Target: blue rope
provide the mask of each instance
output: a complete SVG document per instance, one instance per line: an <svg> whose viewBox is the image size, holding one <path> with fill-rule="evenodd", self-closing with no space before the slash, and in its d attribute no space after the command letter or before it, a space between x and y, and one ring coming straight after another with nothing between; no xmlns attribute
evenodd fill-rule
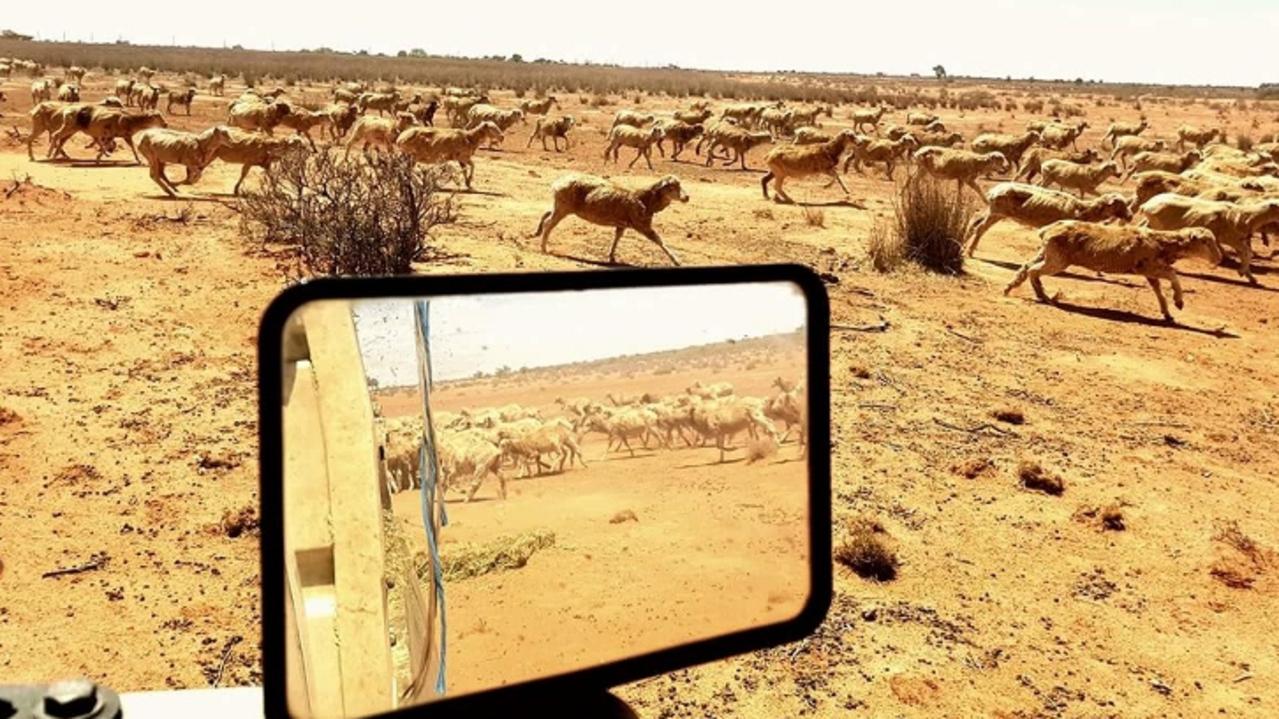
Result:
<svg viewBox="0 0 1279 719"><path fill-rule="evenodd" d="M424 426L422 441L419 448L419 463L421 494L421 511L432 564L433 580L440 620L439 670L436 683L436 694L444 695L446 687L446 669L447 625L443 576L433 514L436 484L439 473L434 441L433 427L428 396L431 383L430 355L427 350L429 336L428 302L420 299L415 305L416 327L418 334L419 378L422 391ZM448 525L447 513L441 500L439 507L441 528Z"/></svg>

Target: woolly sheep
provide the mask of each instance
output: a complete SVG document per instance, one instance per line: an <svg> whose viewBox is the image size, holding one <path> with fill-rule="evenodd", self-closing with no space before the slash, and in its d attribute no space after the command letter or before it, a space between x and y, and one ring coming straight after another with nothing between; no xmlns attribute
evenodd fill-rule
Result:
<svg viewBox="0 0 1279 719"><path fill-rule="evenodd" d="M1177 194L1167 193L1153 197L1140 207L1140 222L1156 230L1177 230L1194 227L1210 230L1221 245L1232 247L1241 262L1237 272L1252 284L1258 283L1251 271L1251 235L1260 228L1279 220L1279 199L1269 199L1244 203L1222 202L1189 197Z"/></svg>
<svg viewBox="0 0 1279 719"><path fill-rule="evenodd" d="M1103 146L1108 145L1113 147L1118 138L1129 136L1136 136L1142 134L1149 126L1147 121L1144 117L1137 123L1133 123L1115 122L1110 124L1102 140Z"/></svg>
<svg viewBox="0 0 1279 719"><path fill-rule="evenodd" d="M735 388L731 383L725 382L719 382L707 384L698 379L685 389L686 394L709 400L731 396L735 394Z"/></svg>
<svg viewBox="0 0 1279 719"><path fill-rule="evenodd" d="M482 143L496 141L500 142L503 137L502 131L493 122L485 121L470 129L454 129L427 127L410 127L402 131L395 141L396 147L419 163L440 164L448 162L456 162L461 166L465 188L472 189L475 170L473 159L474 154Z"/></svg>
<svg viewBox="0 0 1279 719"><path fill-rule="evenodd" d="M291 108L289 112L282 117L279 126L286 127L294 130L297 136L305 138L312 150L317 149L313 138L310 133L312 129L325 125L331 121L330 115L320 110L311 110L304 108Z"/></svg>
<svg viewBox="0 0 1279 719"><path fill-rule="evenodd" d="M553 96L549 95L540 99L527 99L520 102L518 107L527 114L534 115L547 115L553 106L558 106L558 100Z"/></svg>
<svg viewBox="0 0 1279 719"><path fill-rule="evenodd" d="M752 132L737 126L722 123L716 127L714 132L709 131L704 134L708 141L706 155L706 165L710 166L715 156L715 150L722 147L730 153L725 163L726 167L740 161L741 170L748 170L745 160L748 152L757 146L771 142L772 138L768 132Z"/></svg>
<svg viewBox="0 0 1279 719"><path fill-rule="evenodd" d="M555 454L559 456L558 472L564 472L567 465L570 469L574 460L578 461L583 468L587 467L577 440L570 428L558 422L548 422L533 429L500 439L498 445L503 454L514 459L523 459L537 465L539 475L543 469L542 456L546 454Z"/></svg>
<svg viewBox="0 0 1279 719"><path fill-rule="evenodd" d="M1041 184L1046 187L1055 185L1065 189L1072 189L1078 192L1081 198L1088 194L1098 194L1098 187L1108 179L1118 177L1120 173L1118 166L1114 162L1108 161L1098 165L1086 165L1072 162L1068 160L1048 160L1041 164Z"/></svg>
<svg viewBox="0 0 1279 719"><path fill-rule="evenodd" d="M1049 124L1042 130L1040 141L1044 146L1053 149L1063 149L1068 145L1077 150L1077 140L1089 126L1085 120L1072 125Z"/></svg>
<svg viewBox="0 0 1279 719"><path fill-rule="evenodd" d="M228 129L227 137L213 149L211 157L229 164L237 164L241 166L240 176L233 188L233 195L238 196L242 185L249 172L256 166L269 171L271 164L285 154L292 151L304 151L306 146L300 137L277 138L253 132L247 132L236 129Z"/></svg>
<svg viewBox="0 0 1279 719"><path fill-rule="evenodd" d="M1038 232L1043 243L1038 254L1023 265L1004 291L1005 296L1028 279L1038 299L1043 302L1052 302L1042 287L1041 276L1055 275L1072 266L1078 266L1104 273L1141 275L1146 277L1157 298L1164 318L1169 322L1173 320L1160 286L1160 280L1167 280L1173 288L1175 306L1181 310L1184 306L1181 285L1173 263L1183 259L1199 258L1214 265L1221 261L1221 249L1212 232L1197 228L1167 232L1132 226L1108 225L1069 220L1052 224Z"/></svg>
<svg viewBox="0 0 1279 719"><path fill-rule="evenodd" d="M548 137L552 139L552 144L556 152L560 152L559 141L562 137L564 141L563 151L569 151L570 144L568 133L576 123L572 116L562 116L556 119L538 118L536 121L526 147L531 147L534 139L540 139L543 150L547 150L546 141Z"/></svg>
<svg viewBox="0 0 1279 719"><path fill-rule="evenodd" d="M1026 227L1039 228L1063 220L1080 220L1089 222L1124 221L1131 219L1132 213L1127 201L1122 195L1110 193L1091 200L1079 200L1068 194L1032 185L1008 182L993 186L986 194L987 208L972 220L967 231L968 240L967 255L973 256L983 235L1001 220L1011 219Z"/></svg>
<svg viewBox="0 0 1279 719"><path fill-rule="evenodd" d="M872 132L878 133L878 124L888 108L881 105L877 109L871 110L856 110L852 113L853 127L856 131L861 132L865 126L869 126Z"/></svg>
<svg viewBox="0 0 1279 719"><path fill-rule="evenodd" d="M162 115L154 110L135 115L129 114L120 109L98 106L83 106L73 114L62 116L62 126L52 134L51 147L54 155L65 156L62 147L69 138L78 132L86 135L93 139L99 147L99 153L95 159L100 160L105 156L107 145L112 140L121 139L128 145L133 154L135 163L141 163L132 135L149 128L165 128L167 124Z"/></svg>
<svg viewBox="0 0 1279 719"><path fill-rule="evenodd" d="M862 136L858 136L858 142L854 145L852 154L845 160L844 173L850 168L861 174L863 164L884 164L886 178L892 182L895 167L897 162L910 156L919 146L913 135L907 134L895 140L876 140L870 141Z"/></svg>
<svg viewBox="0 0 1279 719"><path fill-rule="evenodd" d="M934 114L914 112L907 113L906 122L908 125L919 126L927 126L939 120L938 116Z"/></svg>
<svg viewBox="0 0 1279 719"><path fill-rule="evenodd" d="M468 111L467 129L473 128L487 122L493 124L504 133L517 123L526 123L524 110L516 108L512 109L503 109L487 104L477 104ZM492 137L490 141L490 147L496 147L504 136L498 135Z"/></svg>
<svg viewBox="0 0 1279 719"><path fill-rule="evenodd" d="M814 127L798 127L794 133L793 144L798 145L804 145L828 142L833 138L833 136Z"/></svg>
<svg viewBox="0 0 1279 719"><path fill-rule="evenodd" d="M63 102L80 102L80 89L78 85L70 84L65 84L58 88L56 95L57 100Z"/></svg>
<svg viewBox="0 0 1279 719"><path fill-rule="evenodd" d="M166 112L173 115L173 106L184 107L188 116L191 114L192 104L196 95L196 88L189 88L180 92L170 92L167 97Z"/></svg>
<svg viewBox="0 0 1279 719"><path fill-rule="evenodd" d="M219 97L224 95L226 78L225 75L219 74L211 78L209 84L210 93Z"/></svg>
<svg viewBox="0 0 1279 719"><path fill-rule="evenodd" d="M858 135L851 130L843 130L834 138L824 143L807 145L786 145L775 147L766 154L764 161L768 170L761 180L762 191L765 199L769 199L768 186L772 180L776 180L776 199L780 202L794 202L784 190L786 179L798 179L810 176L824 176L832 179L839 184L845 195L850 195L839 174L839 163L844 152L857 141Z"/></svg>
<svg viewBox="0 0 1279 719"><path fill-rule="evenodd" d="M52 100L54 95L55 87L52 81L45 79L33 81L31 88L32 106L45 102Z"/></svg>
<svg viewBox="0 0 1279 719"><path fill-rule="evenodd" d="M131 105L133 98L133 89L136 81L130 79L120 79L115 82L114 91L115 96L123 99L126 105Z"/></svg>
<svg viewBox="0 0 1279 719"><path fill-rule="evenodd" d="M636 450L631 446L631 440L647 441L649 436L662 437L656 430L656 414L647 408L630 406L618 408L606 408L596 413L592 413L584 419L583 426L589 430L601 432L608 436L610 446L615 440L626 448L633 458Z"/></svg>
<svg viewBox="0 0 1279 719"><path fill-rule="evenodd" d="M1183 125L1177 128L1178 141L1177 145L1179 151L1185 151L1185 145L1188 142L1200 148L1221 136L1221 130L1216 128L1205 129L1190 125Z"/></svg>
<svg viewBox="0 0 1279 719"><path fill-rule="evenodd" d="M720 450L720 463L724 462L726 453L735 449L727 446L734 436L744 431L756 436L761 432L768 436L777 444L779 438L776 429L764 414L762 402L753 402L741 397L729 397L716 400L707 400L697 399L689 406L689 414L693 428L708 439L714 440L715 446Z"/></svg>
<svg viewBox="0 0 1279 719"><path fill-rule="evenodd" d="M1039 175L1043 161L1055 159L1063 159L1080 164L1090 164L1101 158L1099 154L1093 147L1081 152L1055 150L1042 147L1031 147L1022 158L1021 168L1015 179L1020 182L1029 182Z"/></svg>
<svg viewBox="0 0 1279 719"><path fill-rule="evenodd" d="M473 430L457 431L442 429L437 435L437 455L441 477L441 496L457 485L469 479L466 497L467 503L472 500L485 479L490 476L497 478L500 487L499 494L503 500L507 495L507 480L499 471L503 455L497 445L489 440L482 434Z"/></svg>
<svg viewBox="0 0 1279 719"><path fill-rule="evenodd" d="M639 128L645 127L655 123L656 117L651 113L642 113L638 111L624 109L618 111L615 115L611 127L616 128L620 126L629 126Z"/></svg>
<svg viewBox="0 0 1279 719"><path fill-rule="evenodd" d="M1122 168L1127 169L1127 158L1141 152L1162 152L1165 148L1165 141L1158 139L1154 139L1138 136L1124 136L1116 139L1110 157L1112 161L1118 159Z"/></svg>
<svg viewBox="0 0 1279 719"><path fill-rule="evenodd" d="M678 110L673 113L673 118L677 121L685 123L689 125L698 125L705 124L714 114L708 109L700 109L698 110Z"/></svg>
<svg viewBox="0 0 1279 719"><path fill-rule="evenodd" d="M283 102L237 101L230 106L228 113L229 124L239 129L261 131L269 135L273 134L274 128L282 122L283 118L291 112L290 106Z"/></svg>
<svg viewBox="0 0 1279 719"><path fill-rule="evenodd" d="M398 92L393 91L388 93L363 93L356 100L355 104L362 114L375 109L379 115L397 112L396 105L400 101L400 96Z"/></svg>
<svg viewBox="0 0 1279 719"><path fill-rule="evenodd" d="M547 253L550 234L557 224L570 215L575 215L593 224L615 228L615 234L609 255L609 263L615 263L618 244L625 230L632 229L656 244L676 266L681 263L652 227L653 216L667 207L674 201L687 202L689 198L682 188L679 179L669 174L644 188L635 190L623 188L603 178L579 173L570 173L555 180L551 185L553 208L542 215L536 234L541 236L542 252Z"/></svg>
<svg viewBox="0 0 1279 719"><path fill-rule="evenodd" d="M677 120L675 121L664 121L658 124L662 131L662 135L657 142L658 152L665 156L663 142L667 140L671 141L673 146L671 160L677 160L680 153L685 149L687 145L703 133L704 127L700 124L688 124Z"/></svg>
<svg viewBox="0 0 1279 719"><path fill-rule="evenodd" d="M360 116L352 126L347 135L345 146L344 159L349 157L350 150L357 144L362 144L362 151L367 154L371 146L378 151L390 151L401 133L416 123L415 117L408 113L398 113L394 118L375 116Z"/></svg>

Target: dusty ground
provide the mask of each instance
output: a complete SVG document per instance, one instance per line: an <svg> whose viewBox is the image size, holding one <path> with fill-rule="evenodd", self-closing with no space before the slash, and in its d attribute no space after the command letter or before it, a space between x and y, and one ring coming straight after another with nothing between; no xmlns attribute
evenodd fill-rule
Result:
<svg viewBox="0 0 1279 719"><path fill-rule="evenodd" d="M1144 282L1076 275L1046 281L1065 301L1058 309L998 292L1016 264L1034 252L1033 234L1005 224L990 232L964 278L874 274L863 259L866 230L889 205L891 185L881 179L850 178L857 207L825 206L823 227L807 225L800 209L763 202L755 174L659 160L657 171L683 177L693 201L662 213L655 226L690 264L801 261L831 275L833 323L891 323L884 333L835 332L832 342L835 512L839 522L867 514L884 524L903 562L898 580L877 585L839 569L830 619L809 641L646 681L620 690L647 717L717 716L1270 717L1279 712L1279 642L1272 627L1279 593L1279 509L1277 277L1274 262L1259 262L1260 289L1243 286L1229 269L1187 266L1184 326L1163 326ZM259 311L281 284L274 260L237 240L235 213L222 204L235 172L220 166L208 173L185 221L138 167L29 164L22 148L0 137L0 186L29 174L35 184L0 200L0 409L0 675L11 682L82 672L123 689L257 682L257 555L252 532L233 538L218 526L224 512L255 503L253 347ZM462 219L438 239L457 259L420 268L424 273L585 268L605 258L609 232L569 219L556 231L555 256L543 256L527 238L547 204L546 184L566 169L613 173L638 183L657 173L616 170L600 161L606 116L567 99L565 110L584 120L570 155L522 149L524 130L478 161L477 193L464 196ZM1147 103L1155 135L1169 136L1180 123L1215 121L1206 106ZM1020 489L1013 468L1022 459L1037 461L1067 483L1058 497ZM943 111L942 118L970 137L976 127L1020 129L1028 115ZM1085 145L1095 145L1110 118L1136 119L1133 107L1089 105ZM1079 510L1119 502L1126 529L1104 532ZM1230 130L1275 131L1274 110L1226 115ZM630 237L620 251L627 264L660 264L658 252ZM26 109L24 82L12 81L1 126ZM103 551L111 558L98 569L48 579L41 573L82 564ZM793 187L796 198L835 202L839 194L810 181ZM219 115L213 100L201 97L189 126L202 128ZM989 413L1006 407L1024 414L1022 426L993 421ZM987 460L991 466L968 479L956 466ZM1229 522L1254 541L1230 540Z"/></svg>
<svg viewBox="0 0 1279 719"><path fill-rule="evenodd" d="M554 544L537 551L522 569L446 581L450 694L562 672L723 633L780 621L798 612L807 593L806 472L795 441L786 442L772 456L747 465L740 450L721 465L716 448L687 448L677 438L675 450L657 448L606 452L604 435L589 432L581 444L587 466L509 482L507 501L497 500L497 485L490 480L469 504L456 492L448 502L449 525L442 535L441 551L446 563L462 549L488 546L531 533L553 537ZM445 412L517 403L542 410L547 418L561 412L552 394L602 398L606 392L678 392L696 379L732 382L743 395L768 396L773 377L802 377L803 354L741 351L720 346L716 353L694 351L666 353L660 365L615 361L610 371L594 368L556 373L557 383L548 386L548 375L468 382L465 388L440 385L432 396L434 410ZM418 495L407 491L396 496L393 506L417 552L425 550ZM415 391L382 398L384 406L416 409ZM652 374L670 362L681 368L679 372Z"/></svg>

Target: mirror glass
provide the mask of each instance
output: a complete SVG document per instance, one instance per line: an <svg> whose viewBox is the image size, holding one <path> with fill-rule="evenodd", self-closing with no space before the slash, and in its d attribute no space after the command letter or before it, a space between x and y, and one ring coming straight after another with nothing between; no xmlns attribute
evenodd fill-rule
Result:
<svg viewBox="0 0 1279 719"><path fill-rule="evenodd" d="M809 598L808 494L805 299L797 286L785 282L312 302L291 318L284 340L284 477L290 708L298 716L359 716L564 673L794 618Z"/></svg>

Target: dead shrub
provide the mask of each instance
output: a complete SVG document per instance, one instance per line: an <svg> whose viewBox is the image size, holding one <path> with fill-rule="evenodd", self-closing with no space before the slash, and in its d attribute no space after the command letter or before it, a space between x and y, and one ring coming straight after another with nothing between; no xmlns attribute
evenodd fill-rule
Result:
<svg viewBox="0 0 1279 719"><path fill-rule="evenodd" d="M259 241L297 246L299 267L290 272L298 276L319 275L373 276L411 273L413 262L425 260L431 254L430 230L456 219L456 207L451 196L438 189L448 173L443 168L418 166L410 158L396 154L348 161L333 153L296 153L285 156L272 168L258 188L246 193L241 203L242 233Z"/></svg>
<svg viewBox="0 0 1279 719"><path fill-rule="evenodd" d="M963 269L964 255L962 242L973 213L973 205L962 192L923 173L917 173L899 185L894 203L894 216L890 226L873 228L868 246L873 265L888 272L905 259L935 272L958 275Z"/></svg>
<svg viewBox="0 0 1279 719"><path fill-rule="evenodd" d="M860 577L881 581L889 581L896 578L900 564L895 552L888 546L886 532L880 524L872 520L858 520L851 525L842 540L834 549L834 557L836 561L849 568Z"/></svg>
<svg viewBox="0 0 1279 719"><path fill-rule="evenodd" d="M1046 472L1037 462L1029 461L1023 461L1018 464L1017 473L1020 484L1027 489L1042 492L1054 496L1061 496L1064 491L1064 480L1059 476Z"/></svg>
<svg viewBox="0 0 1279 719"><path fill-rule="evenodd" d="M991 411L991 416L998 421L1015 425L1021 425L1025 423L1025 415L1020 409L1013 407L1001 407Z"/></svg>
<svg viewBox="0 0 1279 719"><path fill-rule="evenodd" d="M956 464L951 467L952 472L967 479L972 480L990 474L994 467L994 462L988 457L972 457Z"/></svg>

